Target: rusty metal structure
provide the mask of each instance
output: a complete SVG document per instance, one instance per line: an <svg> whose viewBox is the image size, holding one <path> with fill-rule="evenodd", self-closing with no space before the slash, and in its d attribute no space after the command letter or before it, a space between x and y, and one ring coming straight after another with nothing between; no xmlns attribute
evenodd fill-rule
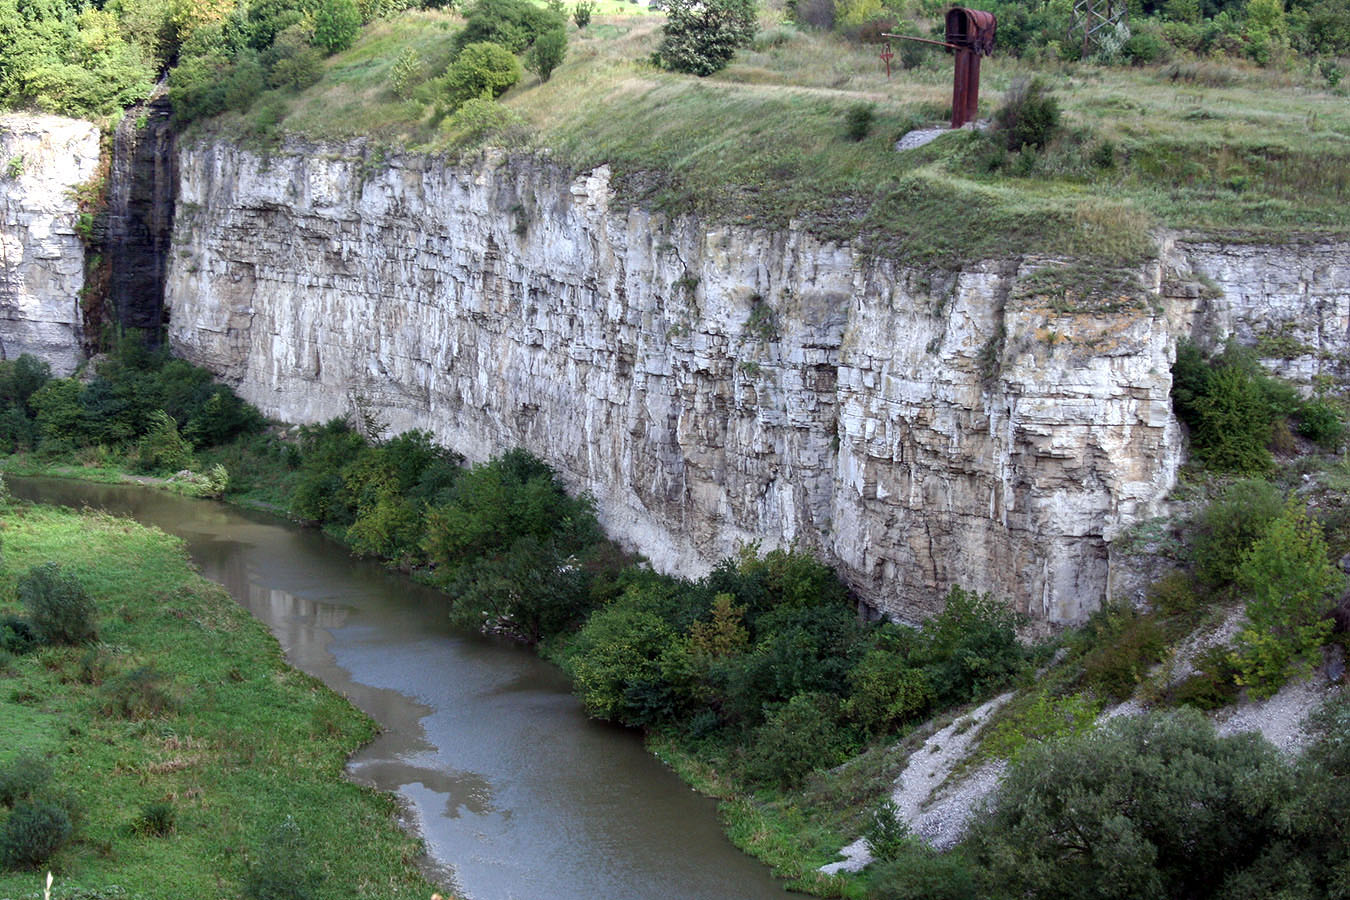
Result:
<svg viewBox="0 0 1350 900"><path fill-rule="evenodd" d="M980 58L992 55L997 22L993 13L961 7L954 7L945 14L945 42L912 36L888 34L882 36L941 46L953 52L955 56L951 128L957 129L974 120L977 114L980 67Z"/></svg>

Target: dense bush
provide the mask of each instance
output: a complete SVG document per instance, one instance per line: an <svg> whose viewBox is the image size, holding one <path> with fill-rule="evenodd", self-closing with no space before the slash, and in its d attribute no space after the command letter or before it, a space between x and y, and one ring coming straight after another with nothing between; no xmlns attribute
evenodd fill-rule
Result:
<svg viewBox="0 0 1350 900"><path fill-rule="evenodd" d="M798 785L811 771L836 765L844 760L854 745L841 720L838 695L824 692L809 692L796 695L769 714L765 723L754 731L746 753L746 773L754 781L789 788Z"/></svg>
<svg viewBox="0 0 1350 900"><path fill-rule="evenodd" d="M73 829L68 813L58 805L52 803L24 801L16 805L0 828L0 866L7 868L34 868L43 864L70 839Z"/></svg>
<svg viewBox="0 0 1350 900"><path fill-rule="evenodd" d="M1050 92L1048 85L1040 78L1015 80L1005 95L1003 104L995 114L994 124L1007 150L1015 152L1025 148L1044 149L1060 126L1060 111L1058 102Z"/></svg>
<svg viewBox="0 0 1350 900"><path fill-rule="evenodd" d="M93 601L78 578L64 571L57 563L49 562L34 567L18 581L17 594L26 609L34 630L41 641L50 644L79 644L94 640L97 635L95 623L96 610Z"/></svg>
<svg viewBox="0 0 1350 900"><path fill-rule="evenodd" d="M52 774L50 767L39 757L26 753L22 753L2 765L0 763L0 805L12 808L19 802L35 798L50 779Z"/></svg>
<svg viewBox="0 0 1350 900"><path fill-rule="evenodd" d="M1345 579L1328 558L1320 526L1291 503L1244 555L1236 577L1238 586L1246 601L1247 626L1238 634L1235 659L1239 680L1255 697L1271 696L1293 673L1310 671L1316 660L1316 652L1331 634L1332 622L1325 614L1333 607L1333 593L1343 588Z"/></svg>
<svg viewBox="0 0 1350 900"><path fill-rule="evenodd" d="M519 60L505 47L489 42L480 42L466 45L439 81L441 98L451 111L470 99L495 99L520 80L522 70Z"/></svg>
<svg viewBox="0 0 1350 900"><path fill-rule="evenodd" d="M520 53L531 47L539 37L548 32L558 30L565 31L565 21L558 13L525 0L476 0L465 12L466 20L464 28L455 37L455 46L462 51L474 44L489 43L504 48L512 54Z"/></svg>
<svg viewBox="0 0 1350 900"><path fill-rule="evenodd" d="M1213 588L1222 588L1235 582L1244 556L1255 541L1264 536L1271 523L1282 513L1285 503L1282 493L1273 485L1261 479L1243 479L1230 485L1196 517L1190 541L1197 577Z"/></svg>
<svg viewBox="0 0 1350 900"><path fill-rule="evenodd" d="M670 70L701 76L705 76L724 68L730 61L738 48L749 45L755 34L756 12L753 0L671 0L667 4L667 20L663 28L663 38L655 54L655 62Z"/></svg>
<svg viewBox="0 0 1350 900"><path fill-rule="evenodd" d="M351 46L359 32L362 19L355 0L323 0L314 13L314 21L313 44L330 55L346 49Z"/></svg>
<svg viewBox="0 0 1350 900"><path fill-rule="evenodd" d="M1161 659L1167 643L1162 625L1156 616L1141 613L1128 603L1109 604L1093 614L1080 632L1080 637L1089 644L1082 658L1083 685L1099 696L1119 701L1131 696L1150 668Z"/></svg>
<svg viewBox="0 0 1350 900"><path fill-rule="evenodd" d="M32 625L27 620L14 616L2 616L0 620L0 650L16 655L22 655L36 648L40 643L38 636Z"/></svg>
<svg viewBox="0 0 1350 900"><path fill-rule="evenodd" d="M563 61L567 47L567 38L562 28L547 30L539 36L529 50L527 64L529 69L539 75L541 81L548 81L552 73Z"/></svg>
<svg viewBox="0 0 1350 900"><path fill-rule="evenodd" d="M1000 896L1068 900L1078 898L1212 897L1281 832L1281 806L1295 789L1291 773L1271 746L1252 734L1219 739L1210 723L1198 712L1182 711L1114 719L1101 728L1076 738L1030 747L1005 778L993 809L975 821L970 842L987 875L987 885Z"/></svg>
<svg viewBox="0 0 1350 900"><path fill-rule="evenodd" d="M1300 433L1327 446L1335 446L1341 437L1341 413L1321 399L1303 400L1291 386L1265 374L1253 352L1230 342L1220 353L1207 360L1194 343L1180 342L1173 370L1173 402L1178 416L1191 428L1192 455L1210 469L1257 475L1272 467L1271 443L1278 433L1288 445L1291 420Z"/></svg>

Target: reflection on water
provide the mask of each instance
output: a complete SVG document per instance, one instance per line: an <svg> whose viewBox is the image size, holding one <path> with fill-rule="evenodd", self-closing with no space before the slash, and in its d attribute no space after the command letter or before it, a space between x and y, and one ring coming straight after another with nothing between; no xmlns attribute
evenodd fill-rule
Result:
<svg viewBox="0 0 1350 900"><path fill-rule="evenodd" d="M130 487L18 478L8 480L15 496L127 514L184 538L196 565L273 630L293 664L327 683L377 720L383 732L349 761L353 779L406 797L435 861L453 868L456 887L473 900L755 900L786 895L764 867L735 850L719 831L712 802L699 797L643 750L635 735L587 720L561 674L525 649L450 629L439 595L370 563L352 559L343 549L313 532L296 529L264 515Z"/></svg>

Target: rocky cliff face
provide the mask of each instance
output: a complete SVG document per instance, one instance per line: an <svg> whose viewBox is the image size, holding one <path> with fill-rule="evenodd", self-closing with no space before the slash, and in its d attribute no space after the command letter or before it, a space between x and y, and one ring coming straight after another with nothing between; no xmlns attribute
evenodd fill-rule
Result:
<svg viewBox="0 0 1350 900"><path fill-rule="evenodd" d="M0 116L0 358L11 359L28 352L48 360L57 374L69 374L81 359L81 316L79 296L84 284L84 251L75 229L78 212L71 190L95 176L99 163L99 130L90 123L54 117L12 114Z"/></svg>
<svg viewBox="0 0 1350 900"><path fill-rule="evenodd" d="M1055 261L974 261L956 274L923 273L794 231L775 232L662 216L614 202L605 169L573 178L541 160L488 160L462 168L424 157L362 158L360 148L292 146L264 157L217 143L183 149L176 233L168 283L172 343L187 357L216 371L267 412L289 421L316 421L369 404L393 431L421 427L474 460L522 444L549 460L574 487L592 492L608 529L667 569L696 572L745 541L810 547L823 553L870 604L906 619L932 612L953 583L1009 597L1042 622L1078 621L1108 591L1109 541L1122 527L1152 511L1174 481L1181 445L1168 398L1176 334L1284 337L1286 371L1304 377L1343 368L1347 348L1350 248L1340 244L1270 249L1168 239L1138 295L1085 305L1041 289L1031 274Z"/></svg>

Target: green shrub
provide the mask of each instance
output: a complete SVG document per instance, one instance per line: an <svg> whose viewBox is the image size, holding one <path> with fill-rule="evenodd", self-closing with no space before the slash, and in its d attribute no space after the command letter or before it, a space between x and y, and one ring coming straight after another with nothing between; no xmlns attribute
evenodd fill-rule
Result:
<svg viewBox="0 0 1350 900"><path fill-rule="evenodd" d="M580 0L573 8L573 19L578 29L585 29L589 24L593 13L595 9L595 4L589 0Z"/></svg>
<svg viewBox="0 0 1350 900"><path fill-rule="evenodd" d="M1007 150L1015 153L1025 147L1043 149L1059 129L1060 111L1058 102L1050 93L1048 85L1039 77L1029 80L1016 79L1005 94L1003 106L995 113L994 122Z"/></svg>
<svg viewBox="0 0 1350 900"><path fill-rule="evenodd" d="M95 606L81 582L74 575L64 572L58 564L49 562L34 567L18 582L17 595L28 612L28 617L40 641L49 644L80 644L96 639Z"/></svg>
<svg viewBox="0 0 1350 900"><path fill-rule="evenodd" d="M342 51L351 46L359 32L362 20L361 15L354 0L323 0L314 12L314 21L313 44L329 55Z"/></svg>
<svg viewBox="0 0 1350 900"><path fill-rule="evenodd" d="M655 62L666 69L701 76L709 75L725 67L730 62L737 48L749 45L755 34L756 12L753 0L669 0L662 41L654 55Z"/></svg>
<svg viewBox="0 0 1350 900"><path fill-rule="evenodd" d="M1093 645L1083 658L1083 685L1101 696L1116 700L1124 700L1131 696L1152 665L1161 659L1166 646L1166 638L1161 624L1155 616L1140 613L1127 603L1109 605L1093 614L1083 628Z"/></svg>
<svg viewBox="0 0 1350 900"><path fill-rule="evenodd" d="M552 10L546 9L526 0L476 0L465 12L466 20L465 27L455 37L455 46L461 51L476 43L491 43L504 48L512 54L524 52L545 32L566 27L562 16Z"/></svg>
<svg viewBox="0 0 1350 900"><path fill-rule="evenodd" d="M992 895L980 884L979 871L960 846L943 854L917 841L913 841L903 852L868 869L868 897L872 900L985 900Z"/></svg>
<svg viewBox="0 0 1350 900"><path fill-rule="evenodd" d="M1030 745L1047 743L1088 732L1093 728L1101 707L1101 703L1078 693L1056 698L1045 692L1039 693L1031 704L1016 714L1001 721L983 741L982 750L995 757L1014 760L1021 757Z"/></svg>
<svg viewBox="0 0 1350 900"><path fill-rule="evenodd" d="M1026 650L1017 638L1016 629L1022 617L988 594L982 595L953 586L944 600L944 609L940 614L924 623L922 645L911 658L913 663L924 667L936 693L936 705L941 707L969 701L1003 685L1025 666Z"/></svg>
<svg viewBox="0 0 1350 900"><path fill-rule="evenodd" d="M191 468L194 464L191 444L180 435L176 422L164 410L156 410L150 414L147 431L140 441L137 449L136 466L140 471L155 473L169 473Z"/></svg>
<svg viewBox="0 0 1350 900"><path fill-rule="evenodd" d="M1263 537L1273 521L1280 516L1284 508L1282 491L1263 479L1243 479L1230 485L1198 515L1193 527L1191 541L1196 573L1201 580L1212 587L1218 588L1230 585L1236 579L1244 556L1255 541Z"/></svg>
<svg viewBox="0 0 1350 900"><path fill-rule="evenodd" d="M176 810L172 803L164 801L154 801L144 805L133 826L133 830L138 834L149 836L165 836L173 832L176 824Z"/></svg>
<svg viewBox="0 0 1350 900"><path fill-rule="evenodd" d="M591 716L633 726L651 726L671 712L672 703L651 704L651 698L664 690L673 655L681 651L676 631L664 618L648 607L641 595L631 589L627 595L593 614L569 647L566 667L573 680L573 686Z"/></svg>
<svg viewBox="0 0 1350 900"><path fill-rule="evenodd" d="M493 100L516 83L521 76L521 65L509 49L494 43L482 42L466 45L439 81L441 96L451 110L471 99Z"/></svg>
<svg viewBox="0 0 1350 900"><path fill-rule="evenodd" d="M117 716L135 720L150 718L174 710L176 703L165 686L165 677L152 666L140 666L105 683L100 692L100 710L104 715Z"/></svg>
<svg viewBox="0 0 1350 900"><path fill-rule="evenodd" d="M567 45L566 34L562 28L547 30L538 36L528 52L527 65L529 69L539 75L541 81L548 81L552 73L562 62L566 53Z"/></svg>
<svg viewBox="0 0 1350 900"><path fill-rule="evenodd" d="M1195 662L1196 672L1170 689L1166 698L1172 705L1187 706L1206 711L1222 708L1238 700L1239 688L1236 678L1238 673L1231 660L1229 651L1223 647L1216 647L1204 652Z"/></svg>
<svg viewBox="0 0 1350 900"><path fill-rule="evenodd" d="M1238 571L1237 584L1246 599L1247 626L1238 633L1233 661L1238 671L1237 679L1256 698L1273 695L1293 674L1310 672L1316 660L1316 651L1330 636L1333 622L1325 615L1332 607L1332 593L1343 588L1345 579L1330 561L1320 527L1292 502L1245 554Z"/></svg>
<svg viewBox="0 0 1350 900"><path fill-rule="evenodd" d="M12 808L19 802L33 799L50 780L52 773L50 768L41 758L31 754L24 753L0 766L0 805Z"/></svg>
<svg viewBox="0 0 1350 900"><path fill-rule="evenodd" d="M1220 739L1208 719L1192 709L1114 719L1099 729L1071 738L1030 747L1006 774L993 808L975 821L967 842L1001 896L1050 900L1074 900L1216 896L1224 880L1245 867L1279 831L1284 803L1295 787L1292 774L1273 747L1250 733Z"/></svg>
<svg viewBox="0 0 1350 900"><path fill-rule="evenodd" d="M846 126L845 131L847 138L855 142L863 140L870 133L875 117L875 105L870 103L861 103L850 106L845 116Z"/></svg>
<svg viewBox="0 0 1350 900"><path fill-rule="evenodd" d="M31 624L24 619L14 616L0 617L0 649L15 655L24 655L37 647L40 643L39 637Z"/></svg>
<svg viewBox="0 0 1350 900"><path fill-rule="evenodd" d="M65 810L55 804L25 801L16 805L0 829L0 866L7 868L34 868L43 864L70 839L73 830L69 815Z"/></svg>
<svg viewBox="0 0 1350 900"><path fill-rule="evenodd" d="M909 849L915 841L907 825L900 817L900 810L892 798L887 796L868 809L863 828L863 837L874 862L884 862L894 860L900 857Z"/></svg>
<svg viewBox="0 0 1350 900"><path fill-rule="evenodd" d="M398 97L407 101L413 97L414 89L425 79L425 64L415 47L406 47L400 54L391 70L390 83L391 88Z"/></svg>
<svg viewBox="0 0 1350 900"><path fill-rule="evenodd" d="M787 788L796 787L811 771L836 765L846 759L853 742L841 722L838 698L828 693L812 692L797 695L771 713L763 725L756 729L746 753L745 768L747 776L757 782Z"/></svg>
<svg viewBox="0 0 1350 900"><path fill-rule="evenodd" d="M1301 404L1296 414L1298 434L1317 443L1327 450L1335 450L1344 433L1344 425L1341 414L1337 408L1322 399L1312 399Z"/></svg>
<svg viewBox="0 0 1350 900"><path fill-rule="evenodd" d="M885 734L897 725L927 712L931 708L935 691L923 669L911 667L904 654L884 649L873 649L848 674L850 692L844 706L845 715L868 734Z"/></svg>

